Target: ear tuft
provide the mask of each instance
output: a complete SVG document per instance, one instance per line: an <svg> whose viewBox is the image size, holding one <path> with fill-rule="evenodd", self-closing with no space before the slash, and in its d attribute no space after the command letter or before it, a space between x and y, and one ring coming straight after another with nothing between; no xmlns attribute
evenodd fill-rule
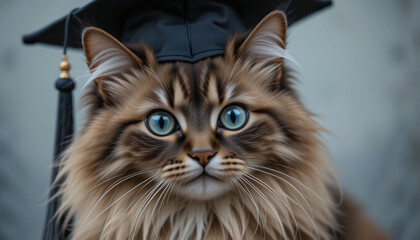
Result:
<svg viewBox="0 0 420 240"><path fill-rule="evenodd" d="M84 30L82 37L82 40L88 66L91 72L91 76L86 84L95 81L99 93L105 102L110 102L109 95L107 92L107 85L111 84L115 86L120 81L122 75L131 73L133 69L141 67L142 62L139 58L120 42L109 34L99 28L89 27Z"/></svg>
<svg viewBox="0 0 420 240"><path fill-rule="evenodd" d="M235 38L228 42L226 54L227 59L240 59L248 61L254 66L261 67L273 73L274 79L274 85L278 89L281 85L281 81L283 74L283 69L284 59L288 59L295 62L286 50L287 20L283 12L279 11L273 11L261 20L248 36L241 43L239 47L237 47L237 42L241 39Z"/></svg>
<svg viewBox="0 0 420 240"><path fill-rule="evenodd" d="M279 11L274 11L266 16L254 29L248 36L243 43L239 49L239 53L244 55L249 58L255 59L260 61L264 61L268 62L273 61L281 61L290 57L286 51L287 19L283 12Z"/></svg>

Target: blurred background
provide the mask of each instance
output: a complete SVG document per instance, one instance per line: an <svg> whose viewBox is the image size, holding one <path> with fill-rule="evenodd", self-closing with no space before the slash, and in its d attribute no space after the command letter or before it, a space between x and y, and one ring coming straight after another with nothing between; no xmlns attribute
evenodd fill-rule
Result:
<svg viewBox="0 0 420 240"><path fill-rule="evenodd" d="M339 171L339 181L346 192L359 202L368 215L396 239L410 240L420 239L420 29L420 0L357 0L347 1L335 0L333 6L319 12L292 26L289 31L289 50L296 58L300 65L298 69L300 82L297 87L307 107L318 115L317 121L331 132L323 137L334 158L334 163ZM54 87L55 81L59 74L58 66L61 59L61 49L44 45L24 46L21 40L22 34L32 32L88 2L79 0L68 1L58 0L0 0L0 239L41 239L46 209L47 193L50 181L57 102L57 93ZM81 51L70 50L71 75L78 83L75 92L76 104L88 72ZM83 122L83 112L78 110L76 123L79 128Z"/></svg>

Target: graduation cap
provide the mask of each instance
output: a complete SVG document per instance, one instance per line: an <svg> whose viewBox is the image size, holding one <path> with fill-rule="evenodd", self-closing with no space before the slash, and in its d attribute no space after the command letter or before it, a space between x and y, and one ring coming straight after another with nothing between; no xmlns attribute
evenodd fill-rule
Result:
<svg viewBox="0 0 420 240"><path fill-rule="evenodd" d="M66 53L67 47L81 48L81 33L86 26L95 26L107 32L127 46L140 43L146 44L153 50L158 62L173 61L196 62L205 58L224 54L225 45L229 37L237 33L245 33L252 29L262 18L270 12L277 9L285 11L290 25L304 17L331 4L331 0L267 0L263 1L255 0L144 0L95 0L80 8L73 10L69 14L36 32L24 36L23 41L27 44L41 43L53 45L63 46L63 58L60 64L61 73L59 78L56 82L56 87L59 91L58 120L57 124L55 150L55 163L68 145L73 134L72 91L75 85L69 75L70 66ZM64 219L58 219L54 217L61 200L57 197L49 202L44 235L44 239L65 239L72 233L70 228L63 228ZM56 195L59 189L60 182L57 182L50 192L51 197ZM59 169L56 163L52 175L53 182Z"/></svg>

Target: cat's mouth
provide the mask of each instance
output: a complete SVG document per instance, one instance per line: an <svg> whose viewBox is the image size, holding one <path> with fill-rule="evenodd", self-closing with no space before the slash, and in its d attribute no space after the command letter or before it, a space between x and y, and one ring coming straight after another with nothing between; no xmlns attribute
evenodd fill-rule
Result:
<svg viewBox="0 0 420 240"><path fill-rule="evenodd" d="M223 182L222 181L220 178L213 176L209 174L204 170L201 174L185 183L187 185L193 183L197 181L204 181L202 182L214 180L219 182Z"/></svg>
<svg viewBox="0 0 420 240"><path fill-rule="evenodd" d="M199 175L185 183L181 185L178 189L179 193L191 199L202 200L209 200L214 198L220 195L228 190L228 185L224 181L217 177L213 176L209 174L205 171L204 171Z"/></svg>

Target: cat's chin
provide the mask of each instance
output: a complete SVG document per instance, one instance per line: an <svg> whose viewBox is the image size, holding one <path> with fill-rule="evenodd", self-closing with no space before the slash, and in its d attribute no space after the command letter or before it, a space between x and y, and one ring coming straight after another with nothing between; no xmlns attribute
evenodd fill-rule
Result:
<svg viewBox="0 0 420 240"><path fill-rule="evenodd" d="M179 194L187 198L198 200L208 200L213 199L225 193L230 189L229 184L223 181L217 179L208 175L202 175L197 178L186 184L178 187L177 190Z"/></svg>

